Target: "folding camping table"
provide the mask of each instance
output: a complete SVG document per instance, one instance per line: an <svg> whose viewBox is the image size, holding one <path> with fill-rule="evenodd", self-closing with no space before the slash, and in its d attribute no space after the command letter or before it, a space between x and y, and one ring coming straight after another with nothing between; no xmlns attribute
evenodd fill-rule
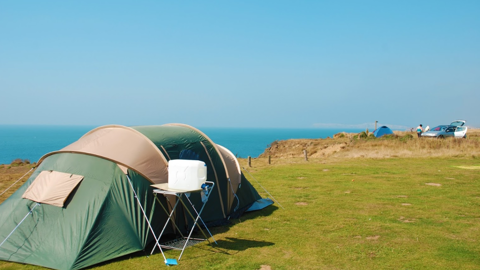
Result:
<svg viewBox="0 0 480 270"><path fill-rule="evenodd" d="M190 190L184 190L172 189L168 187L168 183L153 185L151 186L155 188L153 191L155 199L162 207L165 212L169 216L162 230L156 239L156 243L151 252L152 255L156 247L168 249L182 250L178 259L179 261L189 241L192 239L191 236L196 225L205 238L206 239L194 239L204 241L209 239L201 227L198 223L199 219L210 236L216 244L218 244L201 217L201 214L207 202L215 183L207 181L201 186L205 188ZM183 235L172 217L179 203L181 203L184 209L194 221L194 223L191 228L187 237ZM162 236L167 226L170 220L180 234L184 242L183 246L180 248L172 245L159 243ZM174 195L177 199L169 214L166 206L164 206L157 196L159 194L163 194L168 202L170 198L166 195ZM191 193L202 192L202 206L199 212L189 198ZM182 198L186 198L195 213L196 217L191 213Z"/></svg>

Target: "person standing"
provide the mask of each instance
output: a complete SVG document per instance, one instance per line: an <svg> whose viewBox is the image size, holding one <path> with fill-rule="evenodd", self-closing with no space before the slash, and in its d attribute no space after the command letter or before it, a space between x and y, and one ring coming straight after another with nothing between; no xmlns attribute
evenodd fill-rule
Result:
<svg viewBox="0 0 480 270"><path fill-rule="evenodd" d="M423 128L421 123L416 129L416 130L418 137L421 137L421 135L423 131Z"/></svg>

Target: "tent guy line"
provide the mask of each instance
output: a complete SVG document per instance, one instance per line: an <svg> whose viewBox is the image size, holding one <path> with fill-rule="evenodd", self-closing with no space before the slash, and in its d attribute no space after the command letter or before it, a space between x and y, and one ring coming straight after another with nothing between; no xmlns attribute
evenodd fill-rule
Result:
<svg viewBox="0 0 480 270"><path fill-rule="evenodd" d="M12 187L16 184L22 179L36 167L32 167L31 169L16 181L10 186L0 194L0 196L1 196Z"/></svg>
<svg viewBox="0 0 480 270"><path fill-rule="evenodd" d="M36 203L34 206L24 217L10 233L2 242L1 244L0 242L0 248L10 237L18 228L30 214L32 214L34 209L39 205L40 205L40 203Z"/></svg>
<svg viewBox="0 0 480 270"><path fill-rule="evenodd" d="M283 209L286 209L273 197L274 196L270 194L259 182L253 175L251 175L249 171L244 167L242 168L257 182L260 186L274 201Z"/></svg>

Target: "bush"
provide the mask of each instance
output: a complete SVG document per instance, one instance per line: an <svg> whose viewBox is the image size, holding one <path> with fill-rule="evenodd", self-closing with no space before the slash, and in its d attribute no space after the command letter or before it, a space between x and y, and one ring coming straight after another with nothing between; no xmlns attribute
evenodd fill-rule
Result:
<svg viewBox="0 0 480 270"><path fill-rule="evenodd" d="M411 134L408 134L404 135L402 138L401 136L399 140L403 142L406 142L413 139L415 137Z"/></svg>
<svg viewBox="0 0 480 270"><path fill-rule="evenodd" d="M366 132L364 131L363 131L357 135L359 136L357 137L362 138L367 138L368 136Z"/></svg>
<svg viewBox="0 0 480 270"><path fill-rule="evenodd" d="M11 162L11 166L19 166L23 164L23 161L20 159L16 159Z"/></svg>
<svg viewBox="0 0 480 270"><path fill-rule="evenodd" d="M31 164L29 163L31 162L27 159L23 160L18 158L16 159L11 162L11 166L15 167L19 166Z"/></svg>
<svg viewBox="0 0 480 270"><path fill-rule="evenodd" d="M396 135L394 134L388 134L381 137L384 139L389 140L396 139Z"/></svg>

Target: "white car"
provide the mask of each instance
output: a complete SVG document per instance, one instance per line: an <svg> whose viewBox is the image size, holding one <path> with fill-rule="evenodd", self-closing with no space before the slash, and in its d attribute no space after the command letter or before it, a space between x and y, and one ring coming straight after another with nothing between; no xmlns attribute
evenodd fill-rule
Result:
<svg viewBox="0 0 480 270"><path fill-rule="evenodd" d="M428 131L421 134L422 137L444 138L449 137L462 138L466 138L467 129L469 129L465 125L466 121L464 120L455 120L457 121L453 121L450 125L441 125L433 128Z"/></svg>

